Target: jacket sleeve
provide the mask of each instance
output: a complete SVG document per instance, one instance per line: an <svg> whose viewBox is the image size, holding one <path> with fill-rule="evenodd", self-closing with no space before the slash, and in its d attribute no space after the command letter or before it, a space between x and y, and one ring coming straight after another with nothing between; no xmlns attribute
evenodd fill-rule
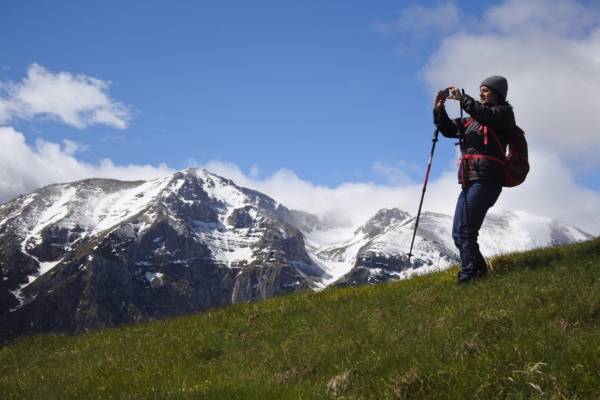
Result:
<svg viewBox="0 0 600 400"><path fill-rule="evenodd" d="M433 111L434 115L434 123L439 130L445 137L452 138L458 138L458 127L457 122L450 119L444 107L440 112Z"/></svg>
<svg viewBox="0 0 600 400"><path fill-rule="evenodd" d="M515 124L513 111L511 105L502 105L490 106L475 100L468 95L463 95L461 102L461 107L474 119L481 124L489 126L498 131L511 131Z"/></svg>

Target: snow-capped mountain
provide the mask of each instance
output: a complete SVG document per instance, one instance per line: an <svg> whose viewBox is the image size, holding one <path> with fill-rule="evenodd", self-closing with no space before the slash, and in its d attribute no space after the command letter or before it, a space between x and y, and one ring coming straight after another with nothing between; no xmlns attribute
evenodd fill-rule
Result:
<svg viewBox="0 0 600 400"><path fill-rule="evenodd" d="M320 287L322 279L328 276L307 254L302 234L288 222L295 220L295 215L272 199L258 192L236 186L233 182L203 170L189 169L168 177L147 182L126 182L98 179L48 186L0 206L0 325L11 333L51 330L73 331L136 321L215 307L235 302L257 300L300 289Z"/></svg>
<svg viewBox="0 0 600 400"><path fill-rule="evenodd" d="M0 338L38 331L78 331L197 311L238 302L257 300L302 289L319 290L330 284L343 285L380 282L446 268L459 260L451 238L452 217L446 215L423 212L410 265L406 256L414 226L414 217L399 209L383 209L356 230L336 225L335 221L287 208L264 194L238 186L233 182L201 169L188 169L164 178L148 181L125 182L106 179L91 179L72 183L51 185L22 196L0 206ZM486 256L503 252L584 240L591 237L573 227L543 218L515 212L488 216L481 233L482 249Z"/></svg>
<svg viewBox="0 0 600 400"><path fill-rule="evenodd" d="M326 282L338 285L351 285L382 282L392 279L401 279L448 268L452 265L460 262L459 255L451 237L453 216L430 212L422 213L410 263L407 255L414 230L415 218L406 212L395 208L381 210L365 224L354 232L354 237L342 243L320 247L310 252L314 260L333 277ZM510 252L570 243L591 239L592 236L574 227L550 219L521 212L511 212L499 214L489 213L482 227L479 240L481 250L485 257ZM315 237L314 232L305 232L307 237Z"/></svg>

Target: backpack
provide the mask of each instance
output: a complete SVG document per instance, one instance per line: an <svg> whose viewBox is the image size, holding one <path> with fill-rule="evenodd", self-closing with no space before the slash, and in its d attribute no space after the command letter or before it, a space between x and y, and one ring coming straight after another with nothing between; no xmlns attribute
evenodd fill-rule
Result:
<svg viewBox="0 0 600 400"><path fill-rule="evenodd" d="M513 187L523 183L527 175L530 170L530 166L528 160L528 149L526 140L522 129L515 125L513 132L508 144L508 152L506 156L504 181L502 186L509 187Z"/></svg>
<svg viewBox="0 0 600 400"><path fill-rule="evenodd" d="M508 143L508 150L503 159L499 159L492 156L478 154L476 155L463 155L463 159L478 158L486 158L503 164L504 170L504 175L502 185L505 187L512 187L517 186L523 183L530 169L528 158L528 148L524 133L522 129L515 125L511 136ZM481 125L481 130L484 137L484 145L488 145L488 131L502 151L503 147L499 139L492 129L487 126ZM465 128L474 122L473 118L465 122Z"/></svg>

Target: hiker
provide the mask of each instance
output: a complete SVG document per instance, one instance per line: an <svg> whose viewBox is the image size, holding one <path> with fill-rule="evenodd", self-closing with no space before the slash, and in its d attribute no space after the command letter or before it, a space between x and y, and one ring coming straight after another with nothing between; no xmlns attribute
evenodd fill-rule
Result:
<svg viewBox="0 0 600 400"><path fill-rule="evenodd" d="M454 217L452 234L454 242L460 253L461 268L458 274L458 284L464 284L487 273L487 265L479 249L478 234L488 209L494 205L502 190L504 167L502 163L509 140L515 129L515 119L512 107L506 100L508 87L507 80L500 76L491 76L480 83L480 102L474 99L456 87L450 87L448 92L440 91L434 100L434 122L441 133L446 137L459 139L461 154L458 176L462 189L457 202ZM459 101L461 108L472 117L450 120L444 105L447 98Z"/></svg>

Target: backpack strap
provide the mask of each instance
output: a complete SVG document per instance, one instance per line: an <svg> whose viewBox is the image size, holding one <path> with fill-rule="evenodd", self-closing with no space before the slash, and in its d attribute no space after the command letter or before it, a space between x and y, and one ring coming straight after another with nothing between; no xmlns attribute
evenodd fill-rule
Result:
<svg viewBox="0 0 600 400"><path fill-rule="evenodd" d="M489 131L497 144L502 154L506 153L502 144L500 140L493 130L492 129L487 127L488 126L484 126L484 144L488 145L487 144L487 132Z"/></svg>
<svg viewBox="0 0 600 400"><path fill-rule="evenodd" d="M504 178L505 182L509 182L509 186L514 186L519 183L511 182L515 180L510 175L507 170L508 160L504 146L492 128L486 125L480 124L478 130L483 134L483 145L486 146L489 144L489 136L491 135L501 152L502 158L495 157L490 155L482 154L463 154L459 160L459 178L462 178L463 182L466 177L465 168L467 173L471 168L471 163L466 161L469 160L486 159L502 165L504 170ZM465 121L464 126L465 129L472 125L476 121L472 118L470 118Z"/></svg>
<svg viewBox="0 0 600 400"><path fill-rule="evenodd" d="M481 129L483 134L483 144L487 146L488 142L488 127L484 125L481 125Z"/></svg>
<svg viewBox="0 0 600 400"><path fill-rule="evenodd" d="M488 159L499 163L505 165L506 161L507 160L503 160L496 157L486 155L478 154L465 154L464 156L463 154L463 159Z"/></svg>
<svg viewBox="0 0 600 400"><path fill-rule="evenodd" d="M467 128L475 122L476 121L472 118L468 118L464 123L464 125L463 125L465 129Z"/></svg>
<svg viewBox="0 0 600 400"><path fill-rule="evenodd" d="M491 134L503 154L505 152L501 142L498 137L492 129L486 125L481 124L479 130L482 132L483 136L483 143L486 147L487 146L489 142L489 134ZM472 118L470 118L465 121L464 126L465 130L466 129L476 121Z"/></svg>

